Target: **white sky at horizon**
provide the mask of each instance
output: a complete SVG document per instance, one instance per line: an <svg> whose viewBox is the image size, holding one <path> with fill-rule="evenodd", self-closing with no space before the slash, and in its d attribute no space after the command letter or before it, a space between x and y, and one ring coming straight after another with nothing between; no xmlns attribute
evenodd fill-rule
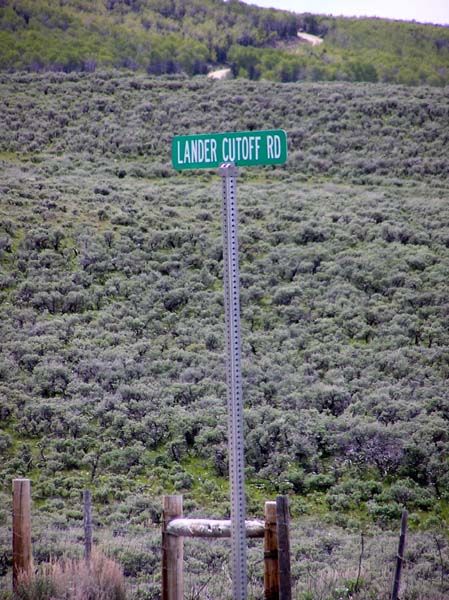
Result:
<svg viewBox="0 0 449 600"><path fill-rule="evenodd" d="M330 0L242 0L248 4L253 4L263 7L269 7L288 10L298 13L309 12L315 14L327 14L337 16L374 16L386 18L437 24L449 25L449 0Z"/></svg>

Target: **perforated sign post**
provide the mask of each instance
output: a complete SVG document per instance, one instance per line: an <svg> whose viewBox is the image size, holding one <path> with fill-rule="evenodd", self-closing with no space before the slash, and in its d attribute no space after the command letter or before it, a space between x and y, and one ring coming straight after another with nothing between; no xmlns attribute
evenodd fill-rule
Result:
<svg viewBox="0 0 449 600"><path fill-rule="evenodd" d="M240 306L239 281L237 188L236 182L237 166L247 166L281 164L287 161L287 139L285 131L281 130L258 131L204 134L175 137L172 142L172 161L174 168L178 170L219 167L218 173L222 178L223 195L222 214L225 313L227 360L228 443L229 451L229 470L231 489L231 535L232 559L233 600L247 600L246 545L246 532L245 521L246 513L244 467L243 406L241 361Z"/></svg>

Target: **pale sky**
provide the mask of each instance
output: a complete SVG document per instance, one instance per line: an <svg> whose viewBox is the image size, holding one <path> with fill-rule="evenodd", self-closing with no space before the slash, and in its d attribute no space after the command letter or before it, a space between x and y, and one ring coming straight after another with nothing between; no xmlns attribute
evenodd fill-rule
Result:
<svg viewBox="0 0 449 600"><path fill-rule="evenodd" d="M373 16L411 21L413 20L424 23L444 24L449 25L449 0L243 0L248 4L255 4L259 6L283 9L299 13L309 12L315 14L325 14L349 16Z"/></svg>

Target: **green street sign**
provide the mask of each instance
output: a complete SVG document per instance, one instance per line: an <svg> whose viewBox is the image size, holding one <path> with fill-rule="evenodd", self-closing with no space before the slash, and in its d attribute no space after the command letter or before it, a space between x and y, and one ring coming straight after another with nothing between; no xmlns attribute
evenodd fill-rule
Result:
<svg viewBox="0 0 449 600"><path fill-rule="evenodd" d="M214 168L225 163L233 163L238 166L251 166L284 164L287 160L287 136L285 130L265 130L261 131L251 131L201 134L174 137L172 141L172 164L176 170Z"/></svg>

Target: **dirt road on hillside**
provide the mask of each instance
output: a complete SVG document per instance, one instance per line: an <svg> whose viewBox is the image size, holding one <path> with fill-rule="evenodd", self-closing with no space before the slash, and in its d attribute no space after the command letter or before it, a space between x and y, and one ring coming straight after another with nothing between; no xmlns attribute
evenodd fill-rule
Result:
<svg viewBox="0 0 449 600"><path fill-rule="evenodd" d="M313 46L317 46L323 43L323 39L322 39L317 36L301 32L298 32L297 35L300 39L312 45Z"/></svg>

